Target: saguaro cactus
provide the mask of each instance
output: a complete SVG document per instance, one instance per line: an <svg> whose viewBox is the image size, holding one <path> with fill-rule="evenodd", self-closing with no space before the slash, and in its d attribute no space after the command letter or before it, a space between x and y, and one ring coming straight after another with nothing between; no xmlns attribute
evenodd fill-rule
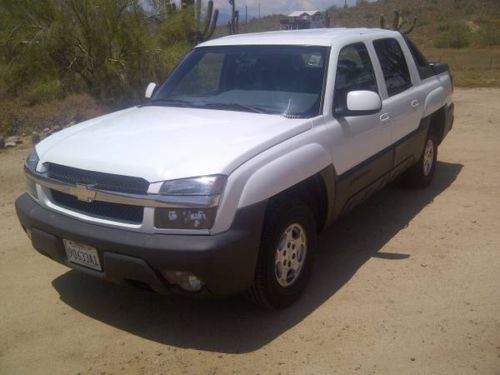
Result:
<svg viewBox="0 0 500 375"><path fill-rule="evenodd" d="M414 17L412 21L409 25L404 31L403 28L404 24L405 26L405 21L400 11L396 10L395 12L394 10L394 17L393 22L392 29L395 30L399 31L404 34L408 34L412 32L416 25L417 19L417 17ZM384 29L388 29L385 24L385 19L384 15L380 15L380 27Z"/></svg>
<svg viewBox="0 0 500 375"><path fill-rule="evenodd" d="M197 42L201 42L210 39L214 32L216 27L219 14L219 10L217 9L214 10L214 4L212 0L208 0L207 8L204 21L201 18L201 0L196 0L195 7L195 17L197 25Z"/></svg>
<svg viewBox="0 0 500 375"><path fill-rule="evenodd" d="M181 0L181 9L190 13L194 20L194 26L192 42L196 44L210 39L214 32L217 24L219 14L219 10L214 8L213 0L208 1L207 7L204 19L202 21L202 0ZM173 12L177 11L174 7Z"/></svg>

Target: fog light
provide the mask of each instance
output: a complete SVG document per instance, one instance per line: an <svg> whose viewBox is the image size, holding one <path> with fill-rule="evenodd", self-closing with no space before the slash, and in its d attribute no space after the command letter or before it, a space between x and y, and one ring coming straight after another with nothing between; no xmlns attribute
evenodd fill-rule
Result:
<svg viewBox="0 0 500 375"><path fill-rule="evenodd" d="M216 211L216 207L212 208L198 208L194 209L184 208L159 208L155 209L155 227L162 229L208 229L212 227L214 222Z"/></svg>
<svg viewBox="0 0 500 375"><path fill-rule="evenodd" d="M190 292L195 292L200 291L204 284L197 276L192 274L188 272L178 271L166 271L162 273L170 284L174 284L179 286L183 289Z"/></svg>

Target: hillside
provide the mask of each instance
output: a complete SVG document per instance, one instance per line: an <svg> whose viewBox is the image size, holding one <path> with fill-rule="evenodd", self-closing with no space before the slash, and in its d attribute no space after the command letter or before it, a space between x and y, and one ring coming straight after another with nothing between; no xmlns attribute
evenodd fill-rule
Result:
<svg viewBox="0 0 500 375"><path fill-rule="evenodd" d="M464 47L495 45L500 45L500 1L495 0L380 0L372 3L362 2L356 7L345 10L330 8L329 12L335 26L358 27L380 27L380 15L385 15L387 25L391 25L394 11L398 9L409 23L413 17L417 16L417 26L411 34L412 39L422 47L435 47L440 45L447 37L464 38Z"/></svg>
<svg viewBox="0 0 500 375"><path fill-rule="evenodd" d="M358 1L358 6L346 9L333 7L328 10L333 27L380 27L380 15L385 16L387 26L392 25L395 10L399 10L408 24L415 17L417 17L417 26L411 34L413 40L422 47L430 48L439 46L446 47L445 38L454 36L464 40L462 47L482 47L494 45L500 45L500 0L379 0L374 2ZM282 15L274 15L257 19L253 19L246 24L242 23L240 27L241 32L253 32L279 30L279 21ZM226 31L226 26L219 26L217 35L224 35Z"/></svg>

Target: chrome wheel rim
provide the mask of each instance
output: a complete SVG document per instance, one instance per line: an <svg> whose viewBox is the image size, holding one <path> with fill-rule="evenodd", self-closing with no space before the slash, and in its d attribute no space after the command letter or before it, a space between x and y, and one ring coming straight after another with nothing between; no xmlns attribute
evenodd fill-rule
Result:
<svg viewBox="0 0 500 375"><path fill-rule="evenodd" d="M423 171L425 176L429 175L432 169L434 161L434 147L432 139L428 139L426 145L424 152L423 163Z"/></svg>
<svg viewBox="0 0 500 375"><path fill-rule="evenodd" d="M287 227L281 236L275 253L275 273L276 279L280 286L284 287L288 287L295 283L301 272L306 259L307 249L307 239L304 228L299 223L294 223Z"/></svg>

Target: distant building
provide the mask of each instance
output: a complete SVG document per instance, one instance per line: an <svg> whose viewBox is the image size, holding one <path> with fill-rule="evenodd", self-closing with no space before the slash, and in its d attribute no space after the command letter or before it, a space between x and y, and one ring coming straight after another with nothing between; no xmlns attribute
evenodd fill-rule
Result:
<svg viewBox="0 0 500 375"><path fill-rule="evenodd" d="M280 30L296 30L303 29L320 28L329 27L329 22L328 18L323 15L322 12L315 10L311 11L295 11L289 14L286 18L282 18L280 21Z"/></svg>

